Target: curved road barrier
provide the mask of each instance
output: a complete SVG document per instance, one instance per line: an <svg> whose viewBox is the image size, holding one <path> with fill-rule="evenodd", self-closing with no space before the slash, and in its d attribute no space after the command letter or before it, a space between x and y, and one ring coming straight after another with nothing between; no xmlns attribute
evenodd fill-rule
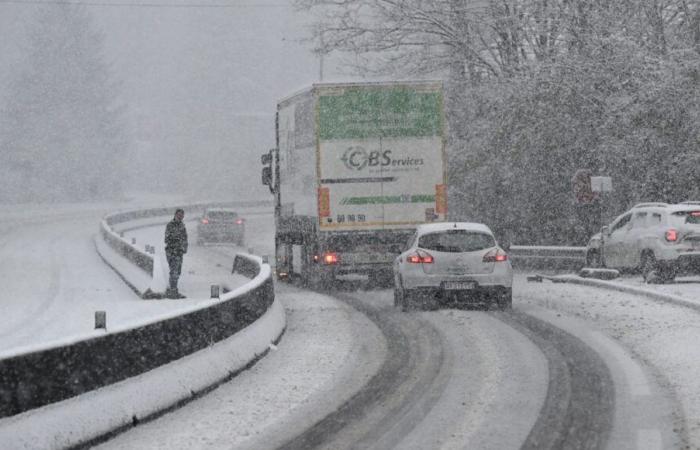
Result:
<svg viewBox="0 0 700 450"><path fill-rule="evenodd" d="M283 307L275 300L271 269L258 256L239 254L236 259L241 274L252 279L247 283L225 294L213 304L194 306L126 328L111 330L105 335L7 356L0 361L0 442L13 448L35 447L60 448L82 444L170 408L200 392L235 375L266 353L271 343L279 340L286 325ZM75 406L105 398L110 406L114 396L123 399L124 404L117 408ZM131 382L142 383L146 380L157 388L150 394L140 390L135 396ZM202 355L214 352L216 348L229 348L217 363L205 361ZM53 423L63 424L54 428L37 425L37 418L49 416ZM180 362L200 361L176 375ZM94 425L87 426L71 415L76 408L82 412L82 419ZM200 374L202 366L208 369L206 374ZM212 371L211 365L219 368Z"/></svg>
<svg viewBox="0 0 700 450"><path fill-rule="evenodd" d="M559 270L578 270L585 266L586 247L548 246L528 246L512 245L508 251L510 257L514 268L519 269L536 269Z"/></svg>
<svg viewBox="0 0 700 450"><path fill-rule="evenodd" d="M271 205L269 201L243 201L235 202L200 203L185 205L118 212L106 216L101 223L99 234L95 239L96 249L105 262L116 271L129 286L143 298L161 298L166 286L165 273L161 267L161 263L153 251L150 252L129 241L113 230L114 226L130 222L161 217L164 223L171 219L175 210L179 208L183 209L189 214L201 211L207 207L246 207Z"/></svg>

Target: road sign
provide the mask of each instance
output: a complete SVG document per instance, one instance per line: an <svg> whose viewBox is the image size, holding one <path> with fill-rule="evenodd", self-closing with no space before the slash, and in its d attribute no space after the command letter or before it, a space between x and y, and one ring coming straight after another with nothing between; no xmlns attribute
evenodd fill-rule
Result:
<svg viewBox="0 0 700 450"><path fill-rule="evenodd" d="M591 172L587 169L578 169L572 179L572 186L576 199L579 204L586 204L590 203L596 198L591 187Z"/></svg>
<svg viewBox="0 0 700 450"><path fill-rule="evenodd" d="M593 176L590 178L591 188L592 192L612 192L613 190L612 180L611 177L603 176Z"/></svg>

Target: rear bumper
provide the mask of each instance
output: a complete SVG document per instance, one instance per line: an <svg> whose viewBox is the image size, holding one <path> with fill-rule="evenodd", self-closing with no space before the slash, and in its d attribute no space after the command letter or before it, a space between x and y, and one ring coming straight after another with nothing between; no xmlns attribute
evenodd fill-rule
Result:
<svg viewBox="0 0 700 450"><path fill-rule="evenodd" d="M420 287L407 290L411 296L418 297L444 299L458 298L460 302L478 303L483 302L490 302L495 299L511 293L512 287L497 285L485 286L479 285L473 289L457 291L458 290L444 290L440 288L430 287Z"/></svg>
<svg viewBox="0 0 700 450"><path fill-rule="evenodd" d="M320 265L319 269L325 271L330 272L334 275L347 275L351 274L370 275L386 275L390 276L392 272L392 267L390 263L374 263L372 264L356 264Z"/></svg>
<svg viewBox="0 0 700 450"><path fill-rule="evenodd" d="M421 271L407 271L402 274L402 284L404 289L423 289L442 290L441 285L446 281L472 281L476 283L475 290L485 290L494 289L502 287L511 289L512 285L513 273L510 264L503 264L494 268L493 272L485 274L476 274L454 275L439 274L435 275L431 274L426 274Z"/></svg>

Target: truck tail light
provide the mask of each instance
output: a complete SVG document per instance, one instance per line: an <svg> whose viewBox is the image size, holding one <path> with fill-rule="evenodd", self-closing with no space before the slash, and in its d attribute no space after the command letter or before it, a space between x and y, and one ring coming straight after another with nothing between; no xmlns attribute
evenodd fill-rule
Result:
<svg viewBox="0 0 700 450"><path fill-rule="evenodd" d="M202 220L201 218L201 223L206 225L207 224L209 223L209 220L205 218L203 218Z"/></svg>
<svg viewBox="0 0 700 450"><path fill-rule="evenodd" d="M676 242L678 239L678 231L674 229L671 228L666 231L665 236L666 240L669 242Z"/></svg>
<svg viewBox="0 0 700 450"><path fill-rule="evenodd" d="M418 251L406 257L407 263L411 263L431 264L434 262L434 258L429 253L425 252Z"/></svg>
<svg viewBox="0 0 700 450"><path fill-rule="evenodd" d="M435 186L436 195L435 196L435 213L440 214L447 214L447 186L444 184L439 184Z"/></svg>
<svg viewBox="0 0 700 450"><path fill-rule="evenodd" d="M486 263L504 262L508 260L508 255L501 249L493 249L485 254L482 261Z"/></svg>

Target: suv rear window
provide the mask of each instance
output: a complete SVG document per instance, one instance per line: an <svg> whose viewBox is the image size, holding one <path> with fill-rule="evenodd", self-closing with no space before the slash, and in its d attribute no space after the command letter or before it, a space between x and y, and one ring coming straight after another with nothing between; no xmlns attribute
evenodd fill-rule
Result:
<svg viewBox="0 0 700 450"><path fill-rule="evenodd" d="M495 246L495 241L492 235L479 232L464 230L448 230L448 231L432 233L424 235L419 238L418 247L428 250L433 250L443 252L468 252L480 250Z"/></svg>
<svg viewBox="0 0 700 450"><path fill-rule="evenodd" d="M700 210L696 211L685 211L675 212L673 216L678 216L682 218L685 217L684 223L698 225L700 225Z"/></svg>
<svg viewBox="0 0 700 450"><path fill-rule="evenodd" d="M211 220L218 221L223 221L236 219L238 216L236 212L224 211L208 211L205 216Z"/></svg>

